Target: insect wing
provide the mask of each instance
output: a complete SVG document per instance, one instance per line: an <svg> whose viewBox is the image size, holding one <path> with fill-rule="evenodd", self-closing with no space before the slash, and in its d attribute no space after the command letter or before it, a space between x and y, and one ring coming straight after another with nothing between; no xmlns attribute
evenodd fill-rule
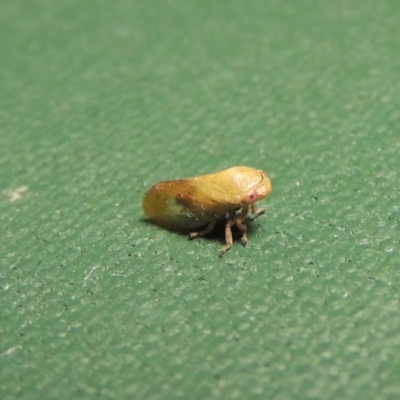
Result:
<svg viewBox="0 0 400 400"><path fill-rule="evenodd" d="M195 189L191 184L190 178L184 180L180 180L160 182L152 187L145 195L143 202L143 206L145 213L152 222L170 229L182 231L188 231L202 226L209 222L210 216L196 199Z"/></svg>

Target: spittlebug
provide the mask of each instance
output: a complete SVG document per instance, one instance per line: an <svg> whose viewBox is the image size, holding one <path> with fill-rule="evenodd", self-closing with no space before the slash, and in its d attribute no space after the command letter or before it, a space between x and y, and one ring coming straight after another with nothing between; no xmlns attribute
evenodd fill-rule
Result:
<svg viewBox="0 0 400 400"><path fill-rule="evenodd" d="M270 179L265 172L244 166L238 166L210 174L177 180L159 182L151 187L146 193L143 199L143 210L150 221L165 228L183 232L188 230L190 239L210 233L218 220L226 219L225 228L225 242L220 251L220 257L229 250L233 242L232 233L232 228L235 224L241 233L241 242L244 247L247 243L247 227L244 222L250 208L255 217L263 213L264 209L256 210L255 203L269 195L272 188Z"/></svg>

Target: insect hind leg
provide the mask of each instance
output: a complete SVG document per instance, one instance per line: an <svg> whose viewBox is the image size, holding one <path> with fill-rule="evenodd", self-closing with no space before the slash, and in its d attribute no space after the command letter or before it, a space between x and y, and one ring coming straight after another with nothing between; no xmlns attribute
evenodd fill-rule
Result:
<svg viewBox="0 0 400 400"><path fill-rule="evenodd" d="M214 220L210 222L205 229L197 232L191 232L189 235L189 240L193 239L199 236L203 236L208 234L212 232L214 228L217 221L218 220Z"/></svg>

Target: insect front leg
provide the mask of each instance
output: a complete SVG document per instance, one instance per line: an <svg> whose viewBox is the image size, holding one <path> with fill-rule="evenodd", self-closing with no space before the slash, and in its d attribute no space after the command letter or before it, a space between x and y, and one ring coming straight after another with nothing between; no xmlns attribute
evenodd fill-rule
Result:
<svg viewBox="0 0 400 400"><path fill-rule="evenodd" d="M265 208L261 208L257 210L255 204L252 204L251 206L251 210L253 218L252 218L253 220L257 218L261 215L265 213L266 211L266 209Z"/></svg>
<svg viewBox="0 0 400 400"><path fill-rule="evenodd" d="M247 226L243 223L248 213L249 207L243 207L241 212L236 218L236 225L239 230L242 234L241 241L242 246L246 246L248 242L247 233Z"/></svg>
<svg viewBox="0 0 400 400"><path fill-rule="evenodd" d="M231 227L235 224L236 218L236 212L231 210L228 214L228 218L226 223L225 226L225 241L226 241L225 245L221 247L220 253L220 257L222 257L231 247L233 243L232 231Z"/></svg>
<svg viewBox="0 0 400 400"><path fill-rule="evenodd" d="M196 232L191 232L189 235L189 240L199 236L203 236L208 234L212 232L214 228L217 221L218 220L214 220L210 222L204 230Z"/></svg>

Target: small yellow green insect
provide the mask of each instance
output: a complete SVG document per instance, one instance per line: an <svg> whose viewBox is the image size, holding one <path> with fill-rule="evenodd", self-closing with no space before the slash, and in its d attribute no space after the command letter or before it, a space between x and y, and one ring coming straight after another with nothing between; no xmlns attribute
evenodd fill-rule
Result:
<svg viewBox="0 0 400 400"><path fill-rule="evenodd" d="M247 227L244 221L249 211L256 217L265 212L265 209L256 209L255 203L271 194L272 187L270 179L264 171L244 166L237 166L210 174L183 179L159 182L151 187L143 197L143 210L150 221L165 228L181 232L188 231L190 239L208 234L212 232L217 221L225 218L225 243L219 252L222 257L231 247L233 242L232 227L236 225L241 234L241 243L244 247L248 243L247 232Z"/></svg>

